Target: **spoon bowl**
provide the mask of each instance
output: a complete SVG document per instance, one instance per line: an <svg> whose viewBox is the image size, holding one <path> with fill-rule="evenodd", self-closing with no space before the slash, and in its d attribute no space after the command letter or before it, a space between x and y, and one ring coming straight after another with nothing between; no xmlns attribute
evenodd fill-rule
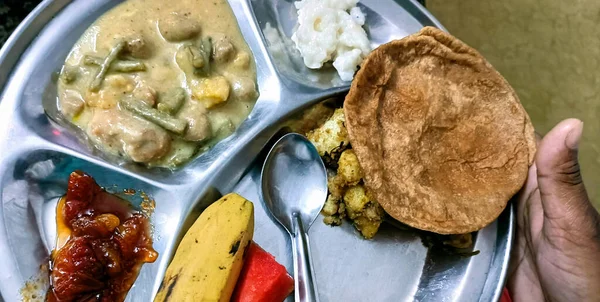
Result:
<svg viewBox="0 0 600 302"><path fill-rule="evenodd" d="M289 133L280 138L271 149L263 166L261 183L263 200L273 216L287 231L291 237L293 250L296 301L318 301L315 279L312 274L313 270L307 233L310 226L319 214L327 196L327 173L322 160L313 144L301 134Z"/></svg>
<svg viewBox="0 0 600 302"><path fill-rule="evenodd" d="M292 224L293 216L297 214L307 229L317 217L323 206L327 195L327 175L325 167L315 147L303 135L291 133L285 135L276 142L269 154L262 169L262 192L264 201L275 219L291 234L293 229Z"/></svg>

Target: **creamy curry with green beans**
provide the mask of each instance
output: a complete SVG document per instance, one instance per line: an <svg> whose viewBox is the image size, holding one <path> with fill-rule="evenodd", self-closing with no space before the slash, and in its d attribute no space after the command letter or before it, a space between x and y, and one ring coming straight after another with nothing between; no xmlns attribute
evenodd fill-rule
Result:
<svg viewBox="0 0 600 302"><path fill-rule="evenodd" d="M249 114L258 96L254 59L240 32L235 18L226 0L129 0L106 13L87 30L73 48L61 71L58 87L58 106L68 120L85 131L96 147L110 154L150 166L175 167L208 148L217 141L231 134Z"/></svg>

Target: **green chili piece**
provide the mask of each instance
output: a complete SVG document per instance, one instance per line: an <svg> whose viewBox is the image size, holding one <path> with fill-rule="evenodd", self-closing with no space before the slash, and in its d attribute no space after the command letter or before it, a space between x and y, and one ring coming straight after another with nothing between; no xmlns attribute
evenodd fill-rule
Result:
<svg viewBox="0 0 600 302"><path fill-rule="evenodd" d="M158 106L157 104L157 109L162 112L173 114L179 110L187 96L185 89L178 87L170 90L164 93L160 96Z"/></svg>
<svg viewBox="0 0 600 302"><path fill-rule="evenodd" d="M134 72L146 71L146 65L142 62L138 60L115 60L109 68L109 71L114 72L121 72L125 73ZM102 58L86 55L83 59L83 63L86 65L93 65L100 66L104 60Z"/></svg>
<svg viewBox="0 0 600 302"><path fill-rule="evenodd" d="M177 119L173 117L166 113L157 110L151 107L144 102L138 100L127 98L119 101L119 106L131 112L136 115L149 121L165 129L178 134L183 134L187 127L187 122L182 120Z"/></svg>
<svg viewBox="0 0 600 302"><path fill-rule="evenodd" d="M117 57L123 49L126 44L123 40L114 46L110 51L106 58L104 58L102 63L97 73L89 86L89 90L93 92L97 92L100 88L103 82L107 72L111 65L117 58Z"/></svg>

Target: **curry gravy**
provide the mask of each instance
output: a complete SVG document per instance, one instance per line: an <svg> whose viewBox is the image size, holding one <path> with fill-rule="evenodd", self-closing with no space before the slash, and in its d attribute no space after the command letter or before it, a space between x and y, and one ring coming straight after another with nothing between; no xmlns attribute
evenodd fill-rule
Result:
<svg viewBox="0 0 600 302"><path fill-rule="evenodd" d="M217 141L231 134L249 114L258 96L254 58L240 32L234 15L226 0L129 0L112 9L100 18L86 31L75 45L65 62L58 85L59 109L68 120L85 131L96 147L110 154L151 166L174 167L185 162Z"/></svg>

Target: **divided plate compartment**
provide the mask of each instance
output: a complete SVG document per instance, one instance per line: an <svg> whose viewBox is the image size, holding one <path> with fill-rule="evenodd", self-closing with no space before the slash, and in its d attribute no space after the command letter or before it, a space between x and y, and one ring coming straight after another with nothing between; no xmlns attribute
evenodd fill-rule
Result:
<svg viewBox="0 0 600 302"><path fill-rule="evenodd" d="M0 53L0 147L2 154L0 161L0 292L5 301L19 301L26 281L47 281L47 271L39 267L47 265L55 240L55 204L65 192L69 173L78 169L91 174L100 185L116 193L128 188L145 193L157 203L152 216L154 247L160 255L154 264L145 264L127 297L127 301L150 301L156 292L179 240L188 227L204 208L223 194L234 190L255 203L255 240L271 253L292 272L291 249L287 235L265 211L258 190L263 156L270 143L291 116L320 101L347 92L348 84L338 80L332 67L317 72L305 68L289 40L297 20L292 0L228 0L238 21L239 27L255 58L260 96L251 114L235 133L211 149L175 171L116 162L90 147L83 136L61 121L56 106L56 76L72 46L86 29L105 12L122 2L117 0L45 0L17 29ZM394 229L385 223L374 240L363 240L348 222L334 228L324 225L321 218L317 219L310 230L313 254L321 301L407 301L411 300L476 301L497 300L502 287L511 243L513 220L511 209L507 209L496 222L479 232L474 248L481 253L471 258L450 257L426 249L414 233ZM360 5L367 16L367 29L374 47L390 40L403 37L427 25L442 26L414 0L361 0ZM139 196L129 196L135 207L140 201ZM39 288L38 301L46 288Z"/></svg>

